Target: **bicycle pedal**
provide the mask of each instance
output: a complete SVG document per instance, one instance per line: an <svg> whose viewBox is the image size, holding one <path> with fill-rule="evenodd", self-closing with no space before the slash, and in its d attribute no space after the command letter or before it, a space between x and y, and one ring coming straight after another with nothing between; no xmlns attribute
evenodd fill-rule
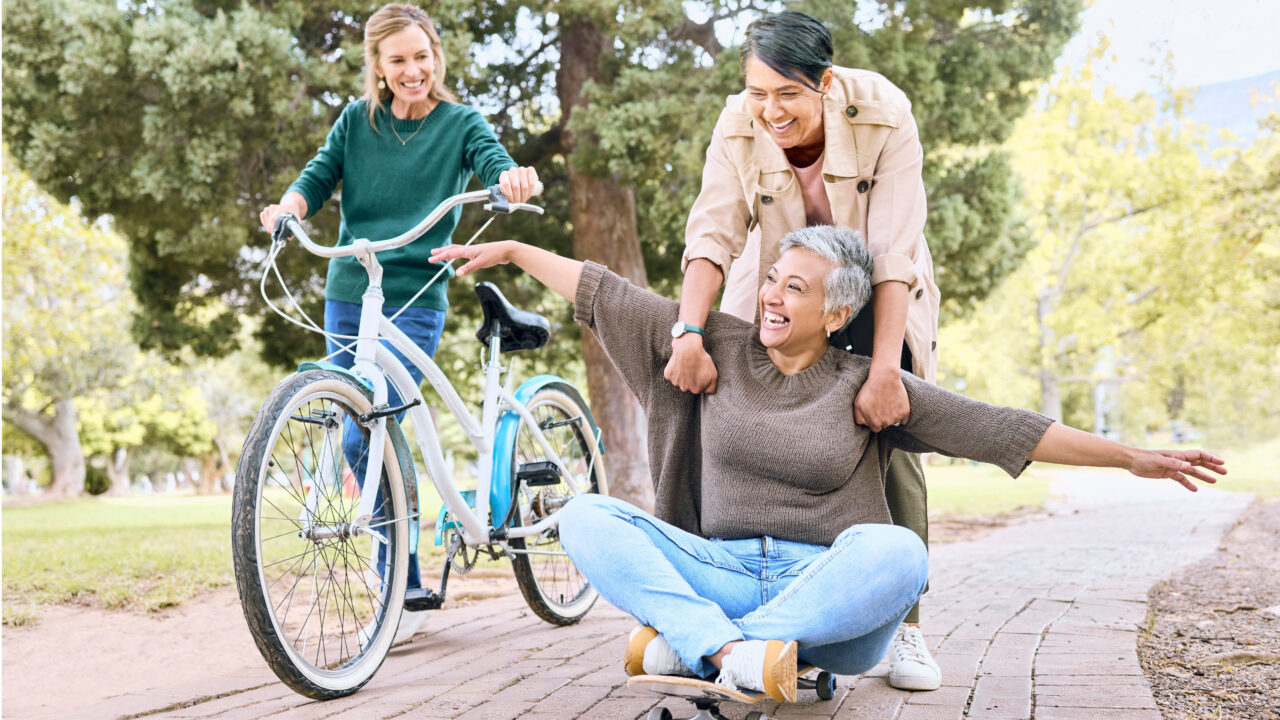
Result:
<svg viewBox="0 0 1280 720"><path fill-rule="evenodd" d="M443 596L428 588L421 588L407 591L405 597L404 610L409 611L418 611L433 610L441 608L444 600Z"/></svg>
<svg viewBox="0 0 1280 720"><path fill-rule="evenodd" d="M521 465L517 473L518 480L531 487L557 485L561 478L559 467L552 461L538 461Z"/></svg>

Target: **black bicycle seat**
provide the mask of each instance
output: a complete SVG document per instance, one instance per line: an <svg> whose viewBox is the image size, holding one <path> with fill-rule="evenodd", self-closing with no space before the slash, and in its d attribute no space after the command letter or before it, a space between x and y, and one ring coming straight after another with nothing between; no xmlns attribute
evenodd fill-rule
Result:
<svg viewBox="0 0 1280 720"><path fill-rule="evenodd" d="M511 305L494 284L487 282L478 282L475 289L482 305L483 321L475 336L483 345L488 346L491 335L496 331L501 339L500 352L508 352L514 350L532 350L544 346L549 340L549 321L539 314L519 309Z"/></svg>

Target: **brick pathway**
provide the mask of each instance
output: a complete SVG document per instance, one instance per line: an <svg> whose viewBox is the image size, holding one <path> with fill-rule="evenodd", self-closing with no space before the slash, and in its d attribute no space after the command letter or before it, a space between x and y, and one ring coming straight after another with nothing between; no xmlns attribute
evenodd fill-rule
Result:
<svg viewBox="0 0 1280 720"><path fill-rule="evenodd" d="M925 599L922 625L943 669L943 688L931 693L906 693L888 687L883 665L862 677L842 677L834 700L818 702L812 692L802 692L800 704L762 707L773 717L809 720L1058 719L1160 720L1136 657L1136 631L1146 619L1146 593L1153 583L1211 552L1248 504L1248 497L1207 490L1193 496L1170 483L1130 481L1121 475L1072 473L1057 487L1065 496L1051 505L1051 516L993 532L977 540L934 547L931 589ZM617 610L600 603L578 627L554 629L528 612L518 594L438 612L415 642L395 650L374 679L355 696L325 703L310 702L283 687L267 669L140 697L116 697L90 714L102 717L252 718L407 717L422 718L564 720L575 718L629 719L643 716L660 699L627 691L620 665L623 637L633 623ZM690 707L679 700L661 702L682 715ZM747 708L725 705L727 716L741 719Z"/></svg>

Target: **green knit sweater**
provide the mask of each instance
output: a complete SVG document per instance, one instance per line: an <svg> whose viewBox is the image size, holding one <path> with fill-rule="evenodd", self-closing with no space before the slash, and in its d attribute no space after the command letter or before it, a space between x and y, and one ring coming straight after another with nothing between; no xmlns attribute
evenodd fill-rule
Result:
<svg viewBox="0 0 1280 720"><path fill-rule="evenodd" d="M376 115L379 133L370 126L365 100L349 103L335 123L325 143L288 190L299 192L306 200L309 215L314 215L342 182L339 245L350 245L356 237L375 241L391 238L411 228L447 197L463 192L473 173L486 185L496 184L502 171L515 165L484 118L470 106L440 102L424 120L393 119L385 108ZM448 244L462 212L457 207L418 240L377 256L384 269L383 289L386 306L403 307L440 267L427 262L431 249ZM331 259L327 277L326 298L359 304L368 283L368 274L355 258ZM412 304L442 310L448 309L446 282L451 270Z"/></svg>

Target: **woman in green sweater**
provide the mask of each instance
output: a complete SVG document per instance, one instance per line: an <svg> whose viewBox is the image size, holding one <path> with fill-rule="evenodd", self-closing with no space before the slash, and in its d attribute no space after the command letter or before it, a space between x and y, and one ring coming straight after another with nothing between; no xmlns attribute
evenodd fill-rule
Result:
<svg viewBox="0 0 1280 720"><path fill-rule="evenodd" d="M795 699L797 660L841 674L863 673L880 661L896 629L924 588L928 567L924 544L914 532L891 524L884 486L887 461L893 449L941 453L993 463L1015 477L1032 461L1124 468L1139 477L1170 478L1191 489L1225 471L1222 460L1202 451L1140 450L1065 426L1033 412L978 403L901 372L912 410L905 421L876 433L855 421L855 397L869 376L871 359L830 348L826 338L846 325L871 296L871 257L855 230L815 225L786 234L758 294L759 326L721 312L708 314L704 344L719 370L717 393L696 395L679 390L663 378L673 327L682 330L678 304L633 285L595 263L582 263L514 242L442 248L432 254L437 261L467 258L458 275L503 262L514 263L575 305L575 318L594 334L648 415L650 460L657 500L654 515L613 498L582 494L565 505L559 517L561 541L570 558L604 598L641 622L627 644L624 664L628 674L717 675L718 682L788 700Z"/></svg>
<svg viewBox="0 0 1280 720"><path fill-rule="evenodd" d="M421 9L408 5L388 4L373 14L364 26L365 84L363 97L344 108L323 145L278 203L261 210L260 220L269 229L283 212L303 219L315 214L341 184L339 245L348 245L358 238L377 240L393 237L414 226L444 199L463 191L473 174L485 185L499 184L510 201L523 203L533 194L538 178L533 168L518 167L496 138L487 121L472 107L460 104L445 85L445 56L433 22ZM445 276L415 298L423 283L440 269L428 258L431 249L448 243L461 215L458 207L417 241L378 256L383 268L384 310L423 350L433 356L442 331L447 301ZM368 286L368 275L356 258L332 259L327 273L324 326L330 336L326 343L335 363L350 368L355 359L352 351L337 352L358 333L362 295ZM410 557L407 609L398 627L397 642L419 630L427 613L413 610L414 598L422 594L417 558ZM349 426L345 439L345 454L354 474L363 479L365 449L361 434ZM419 384L423 378L414 365L393 349ZM401 405L400 394L390 387L390 405Z"/></svg>

